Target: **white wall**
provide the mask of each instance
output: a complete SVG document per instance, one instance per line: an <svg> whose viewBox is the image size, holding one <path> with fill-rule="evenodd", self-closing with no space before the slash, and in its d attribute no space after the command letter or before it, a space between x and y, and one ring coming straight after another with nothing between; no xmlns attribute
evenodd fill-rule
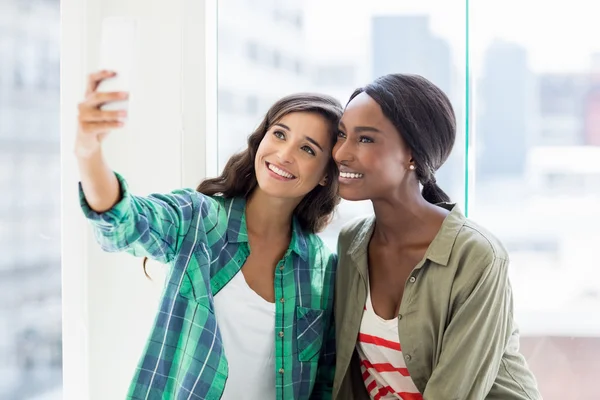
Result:
<svg viewBox="0 0 600 400"><path fill-rule="evenodd" d="M131 94L129 127L113 134L107 140L105 152L110 165L127 178L133 191L140 194L169 191L180 186L194 186L208 173L212 176L216 171L216 48L216 1L170 0L62 0L61 79L62 237L64 382L64 399L113 399L124 398L136 364L143 348L153 320L162 284L162 266L152 265L149 269L154 281L150 282L142 275L141 260L126 255L103 253L96 244L80 211L77 190L78 175L72 151L76 126L76 104L82 99L86 75L97 67L102 17L116 15L140 17L138 48L136 56L137 79Z"/></svg>

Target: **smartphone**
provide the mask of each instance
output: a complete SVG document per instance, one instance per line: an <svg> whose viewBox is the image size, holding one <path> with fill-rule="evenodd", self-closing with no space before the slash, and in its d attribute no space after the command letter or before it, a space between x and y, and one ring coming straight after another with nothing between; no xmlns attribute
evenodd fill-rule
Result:
<svg viewBox="0 0 600 400"><path fill-rule="evenodd" d="M130 93L129 99L103 105L100 109L107 110L127 110L131 96L132 81L134 77L136 46L136 39L138 26L138 22L136 18L118 16L105 18L102 23L102 29L100 53L100 62L99 69L112 71L116 72L116 76L105 80L101 82L97 90L100 92L126 92Z"/></svg>

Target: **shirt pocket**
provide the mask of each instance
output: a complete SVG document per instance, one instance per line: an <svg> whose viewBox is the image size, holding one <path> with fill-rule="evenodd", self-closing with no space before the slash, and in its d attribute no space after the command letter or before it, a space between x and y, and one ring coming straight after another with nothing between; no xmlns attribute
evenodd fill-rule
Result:
<svg viewBox="0 0 600 400"><path fill-rule="evenodd" d="M182 277L178 292L179 296L184 298L191 303L196 303L207 308L210 312L214 312L212 305L211 297L212 297L208 289L208 282L205 278L204 274L196 273L196 274L186 271Z"/></svg>
<svg viewBox="0 0 600 400"><path fill-rule="evenodd" d="M297 338L298 358L300 362L318 361L318 356L320 352L323 342L325 320L324 316L325 312L322 310L298 306L296 307L297 329Z"/></svg>

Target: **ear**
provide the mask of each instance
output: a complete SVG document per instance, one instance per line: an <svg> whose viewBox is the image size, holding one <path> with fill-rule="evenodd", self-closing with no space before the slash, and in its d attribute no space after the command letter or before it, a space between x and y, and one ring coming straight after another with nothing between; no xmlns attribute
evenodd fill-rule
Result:
<svg viewBox="0 0 600 400"><path fill-rule="evenodd" d="M409 162L408 167L409 170L414 171L416 168L416 166L413 158L410 158Z"/></svg>
<svg viewBox="0 0 600 400"><path fill-rule="evenodd" d="M328 177L326 174L319 183L319 185L324 186L326 186L328 181Z"/></svg>

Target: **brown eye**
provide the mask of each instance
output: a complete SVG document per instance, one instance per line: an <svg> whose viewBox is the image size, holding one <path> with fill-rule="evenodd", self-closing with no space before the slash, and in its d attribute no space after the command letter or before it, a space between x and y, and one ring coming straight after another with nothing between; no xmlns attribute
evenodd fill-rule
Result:
<svg viewBox="0 0 600 400"><path fill-rule="evenodd" d="M285 139L285 134L281 131L278 130L273 132L273 135L279 139Z"/></svg>
<svg viewBox="0 0 600 400"><path fill-rule="evenodd" d="M315 155L316 155L315 151L309 146L304 146L301 148L309 154L314 156Z"/></svg>

